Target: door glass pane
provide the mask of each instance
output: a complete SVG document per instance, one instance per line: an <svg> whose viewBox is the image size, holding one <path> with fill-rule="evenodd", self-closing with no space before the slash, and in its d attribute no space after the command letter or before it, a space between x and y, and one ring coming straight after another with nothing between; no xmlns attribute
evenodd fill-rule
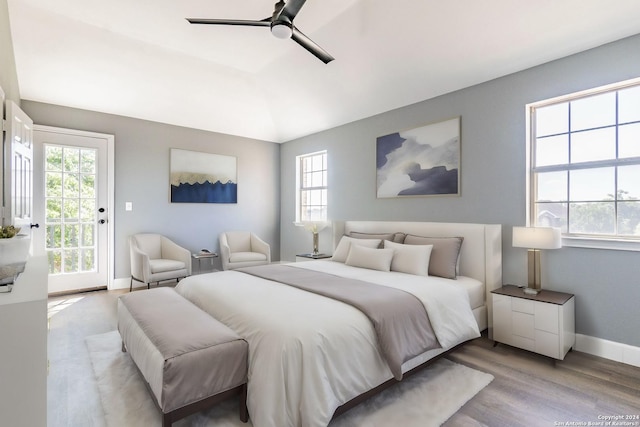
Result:
<svg viewBox="0 0 640 427"><path fill-rule="evenodd" d="M63 168L65 172L79 172L79 160L80 150L75 148L63 147Z"/></svg>
<svg viewBox="0 0 640 427"><path fill-rule="evenodd" d="M615 192L615 170L612 166L605 168L599 168L570 171L570 184L569 197L571 201L579 202L582 201L590 201L613 200Z"/></svg>
<svg viewBox="0 0 640 427"><path fill-rule="evenodd" d="M574 131L613 125L616 123L616 96L615 92L611 92L584 98L571 102L571 130Z"/></svg>
<svg viewBox="0 0 640 427"><path fill-rule="evenodd" d="M79 190L80 184L79 179L79 175L74 173L65 173L63 179L63 198L79 198Z"/></svg>
<svg viewBox="0 0 640 427"><path fill-rule="evenodd" d="M64 215L63 218L65 222L77 222L79 219L79 203L78 199L63 199L63 211Z"/></svg>
<svg viewBox="0 0 640 427"><path fill-rule="evenodd" d="M47 172L45 177L46 181L45 189L45 195L48 197L62 197L62 173Z"/></svg>
<svg viewBox="0 0 640 427"><path fill-rule="evenodd" d="M46 221L49 223L55 223L60 222L62 215L62 199L58 198L47 198L46 201Z"/></svg>
<svg viewBox="0 0 640 427"><path fill-rule="evenodd" d="M75 249L63 250L64 256L63 272L67 273L77 273L79 270L79 250Z"/></svg>
<svg viewBox="0 0 640 427"><path fill-rule="evenodd" d="M81 270L86 272L89 271L93 271L95 266L95 251L92 249L83 249L82 252L82 261Z"/></svg>
<svg viewBox="0 0 640 427"><path fill-rule="evenodd" d="M58 274L62 272L62 251L60 250L47 251L49 266L49 274Z"/></svg>
<svg viewBox="0 0 640 427"><path fill-rule="evenodd" d="M45 146L45 166L46 170L51 171L62 171L62 147L54 146Z"/></svg>
<svg viewBox="0 0 640 427"><path fill-rule="evenodd" d="M96 174L96 154L95 150L89 149L81 149L80 170L83 173L92 174Z"/></svg>

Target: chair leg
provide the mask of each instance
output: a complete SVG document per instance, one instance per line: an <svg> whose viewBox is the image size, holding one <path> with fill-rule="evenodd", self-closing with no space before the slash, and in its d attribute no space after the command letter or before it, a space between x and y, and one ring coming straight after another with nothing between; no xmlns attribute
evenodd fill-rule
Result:
<svg viewBox="0 0 640 427"><path fill-rule="evenodd" d="M130 292L132 291L132 287L133 277L131 277L130 282Z"/></svg>

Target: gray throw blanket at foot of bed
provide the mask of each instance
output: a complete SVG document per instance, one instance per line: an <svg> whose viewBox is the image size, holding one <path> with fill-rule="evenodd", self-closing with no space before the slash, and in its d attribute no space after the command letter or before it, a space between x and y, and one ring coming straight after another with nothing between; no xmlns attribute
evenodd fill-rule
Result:
<svg viewBox="0 0 640 427"><path fill-rule="evenodd" d="M282 283L337 300L349 304L363 312L373 324L382 354L396 379L402 380L401 365L406 361L426 351L440 347L423 303L413 294L398 289L310 270L283 265L266 265L268 266L249 267L236 270L247 274Z"/></svg>

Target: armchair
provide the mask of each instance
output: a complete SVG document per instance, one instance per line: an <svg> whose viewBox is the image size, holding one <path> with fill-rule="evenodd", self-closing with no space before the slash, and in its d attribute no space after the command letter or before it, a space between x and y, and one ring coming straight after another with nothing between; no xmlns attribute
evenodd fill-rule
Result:
<svg viewBox="0 0 640 427"><path fill-rule="evenodd" d="M151 282L155 282L159 284L160 281L171 280L179 280L190 275L192 271L191 260L191 253L186 249L181 247L166 237L159 234L146 233L133 235L129 238L130 248L131 272L130 292L134 280L147 284L148 289Z"/></svg>
<svg viewBox="0 0 640 427"><path fill-rule="evenodd" d="M253 233L245 231L232 231L221 233L219 237L220 254L223 270L230 270L238 268L267 264L271 262L270 245Z"/></svg>

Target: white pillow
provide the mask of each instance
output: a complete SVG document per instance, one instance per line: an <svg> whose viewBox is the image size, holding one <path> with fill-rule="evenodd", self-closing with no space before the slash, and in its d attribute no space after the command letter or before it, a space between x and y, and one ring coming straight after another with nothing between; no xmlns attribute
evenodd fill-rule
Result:
<svg viewBox="0 0 640 427"><path fill-rule="evenodd" d="M340 241L335 250L332 259L334 261L345 263L350 248L353 242L355 245L364 246L370 248L376 248L381 244L381 239L360 239L352 238L347 236L343 236Z"/></svg>
<svg viewBox="0 0 640 427"><path fill-rule="evenodd" d="M391 270L415 275L428 276L429 263L433 245L408 245L396 243L386 240L384 242L384 249L394 249L394 255L391 264Z"/></svg>
<svg viewBox="0 0 640 427"><path fill-rule="evenodd" d="M352 244L349 251L345 264L351 266L376 270L385 271L389 271L394 253L393 249L378 249L370 248L360 245Z"/></svg>

